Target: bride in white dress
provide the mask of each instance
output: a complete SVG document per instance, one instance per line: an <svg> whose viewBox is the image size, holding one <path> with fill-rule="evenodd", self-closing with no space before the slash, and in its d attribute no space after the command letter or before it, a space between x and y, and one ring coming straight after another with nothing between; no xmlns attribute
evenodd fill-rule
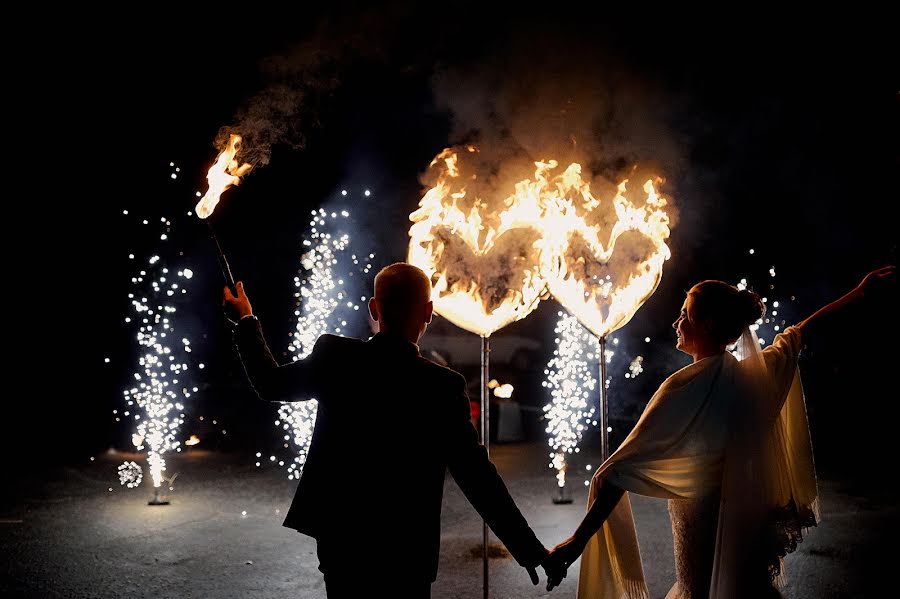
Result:
<svg viewBox="0 0 900 599"><path fill-rule="evenodd" d="M721 599L778 597L784 574L782 557L795 549L803 530L818 523L816 478L802 388L797 368L798 358L808 332L832 314L866 294L894 275L893 265L870 272L854 290L778 335L770 347L762 350L749 326L762 316L765 308L758 295L718 281L703 281L690 290L674 327L678 332L677 348L693 357L693 363L670 376L654 394L631 433L613 455L599 467L592 480L587 513L572 537L555 547L547 564L548 590L559 584L569 565L582 555L578 588L578 599L649 599L627 492L668 499L674 540L676 580L666 599ZM726 349L737 341L737 359Z"/></svg>

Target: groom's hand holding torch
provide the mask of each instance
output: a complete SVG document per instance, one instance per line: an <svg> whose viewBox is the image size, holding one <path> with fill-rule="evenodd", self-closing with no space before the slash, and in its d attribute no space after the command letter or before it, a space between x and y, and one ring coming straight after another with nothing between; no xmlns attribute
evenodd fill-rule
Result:
<svg viewBox="0 0 900 599"><path fill-rule="evenodd" d="M230 288L226 285L224 289L223 307L226 312L226 316L230 314L235 315L238 321L244 317L253 315L252 307L248 298L244 290L243 283L239 280L236 284L236 291L237 295L233 294Z"/></svg>

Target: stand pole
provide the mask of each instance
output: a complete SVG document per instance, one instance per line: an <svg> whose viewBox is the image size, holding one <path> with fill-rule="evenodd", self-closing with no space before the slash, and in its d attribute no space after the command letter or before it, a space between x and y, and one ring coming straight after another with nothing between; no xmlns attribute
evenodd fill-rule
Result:
<svg viewBox="0 0 900 599"><path fill-rule="evenodd" d="M481 343L482 347L481 364L481 432L482 442L489 456L490 435L489 412L490 408L489 393L489 340L488 336L481 336ZM489 532L487 523L483 520L483 598L488 599L489 594L488 538Z"/></svg>
<svg viewBox="0 0 900 599"><path fill-rule="evenodd" d="M606 336L599 337L600 371L600 417L601 439L601 463L606 461L609 456L609 436L608 431L609 427L608 412L608 403L606 383L607 377L606 356Z"/></svg>

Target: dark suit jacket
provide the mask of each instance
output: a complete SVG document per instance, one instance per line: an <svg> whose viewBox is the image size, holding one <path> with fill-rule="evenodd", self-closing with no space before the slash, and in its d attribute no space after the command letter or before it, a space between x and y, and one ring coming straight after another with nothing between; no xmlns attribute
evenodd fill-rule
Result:
<svg viewBox="0 0 900 599"><path fill-rule="evenodd" d="M524 519L482 446L472 422L464 377L421 357L415 345L398 336L380 332L367 341L330 335L321 335L308 358L279 366L266 345L258 320L244 317L236 328L236 342L248 376L259 397L272 401L295 401L316 398L319 404L316 422L303 473L284 524L333 547L345 544L348 559L381 561L403 566L407 578L431 582L436 579L440 539L440 515L445 474L448 469L468 499L521 565L536 566L546 552Z"/></svg>

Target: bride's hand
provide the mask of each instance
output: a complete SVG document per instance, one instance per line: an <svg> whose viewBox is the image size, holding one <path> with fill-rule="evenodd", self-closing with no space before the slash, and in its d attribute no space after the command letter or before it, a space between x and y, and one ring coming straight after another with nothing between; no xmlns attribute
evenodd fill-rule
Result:
<svg viewBox="0 0 900 599"><path fill-rule="evenodd" d="M890 280L895 274L895 266L891 265L877 269L867 274L857 288L860 294L864 295L868 294Z"/></svg>
<svg viewBox="0 0 900 599"><path fill-rule="evenodd" d="M558 586L566 576L568 567L580 556L584 549L585 545L572 537L555 546L544 562L543 567L547 575L547 590L549 591Z"/></svg>

